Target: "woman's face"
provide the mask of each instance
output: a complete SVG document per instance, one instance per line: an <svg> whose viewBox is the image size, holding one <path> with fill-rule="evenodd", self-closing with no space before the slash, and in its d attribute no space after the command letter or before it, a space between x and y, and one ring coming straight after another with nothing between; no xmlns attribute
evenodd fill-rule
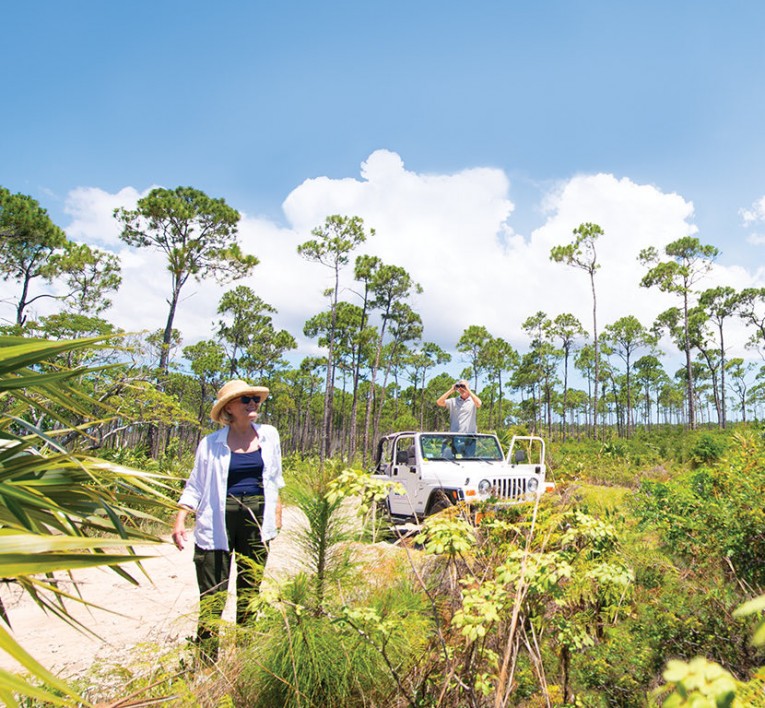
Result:
<svg viewBox="0 0 765 708"><path fill-rule="evenodd" d="M259 414L260 402L249 396L243 396L233 400L226 405L225 409L231 417L233 421L244 422L245 420L249 421L253 421L257 419Z"/></svg>

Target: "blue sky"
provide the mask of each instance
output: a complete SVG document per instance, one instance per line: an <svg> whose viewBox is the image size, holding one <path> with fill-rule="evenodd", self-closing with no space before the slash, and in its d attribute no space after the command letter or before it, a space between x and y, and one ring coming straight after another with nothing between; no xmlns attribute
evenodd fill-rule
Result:
<svg viewBox="0 0 765 708"><path fill-rule="evenodd" d="M487 313L490 303L441 285L436 269L418 271L422 257L462 263L462 269L444 269L444 279L481 278L495 239L512 244L505 266L488 281L524 279L514 271L520 256L546 262L550 244L566 242L580 221L607 221L606 232L621 242L603 268L604 323L621 314L640 314L646 324L666 302L620 289L623 276L608 277L606 264L637 255L625 252L630 244L660 246L690 231L722 250L717 280L738 287L761 283L765 227L765 4L758 2L649 1L359 2L43 2L33 0L4 7L4 105L0 115L0 185L36 197L72 237L120 250L119 242L103 223L104 209L156 186L190 185L224 198L248 217L243 240L264 261L251 286L277 307L291 331L323 306L320 294L301 310L274 272L294 269L288 254L333 209L353 209L378 230L379 252L409 267L426 288L422 301L427 337L452 344L465 326L488 319L498 335L519 341L518 323L540 308L553 315L569 306L588 325L587 285L560 270L553 288L547 263L522 292L499 288L492 301L513 302L513 313ZM420 224L421 251L406 253L412 238L394 232L400 222ZM203 317L178 323L190 342L204 334ZM448 216L453 235L438 220L457 199L466 211ZM152 293L146 291L146 320L136 314L132 324L157 328L150 318ZM130 307L116 303L114 317L129 329ZM426 201L408 200L397 221L390 215L423 185ZM128 282L120 295L134 305L136 296ZM362 164L375 155L376 169L365 174ZM483 230L474 237L470 209ZM198 291L214 300L215 289ZM607 310L615 299L623 309ZM349 182L359 188L350 199Z"/></svg>

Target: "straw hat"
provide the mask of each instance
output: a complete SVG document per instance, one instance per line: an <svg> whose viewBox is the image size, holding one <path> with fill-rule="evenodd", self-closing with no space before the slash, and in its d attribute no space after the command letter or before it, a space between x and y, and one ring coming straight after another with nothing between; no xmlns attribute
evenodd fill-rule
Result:
<svg viewBox="0 0 765 708"><path fill-rule="evenodd" d="M217 394L217 399L211 411L211 419L218 423L222 423L220 416L225 406L230 402L242 396L260 396L261 402L265 400L269 394L269 390L267 387L251 385L242 380L232 380L223 385Z"/></svg>

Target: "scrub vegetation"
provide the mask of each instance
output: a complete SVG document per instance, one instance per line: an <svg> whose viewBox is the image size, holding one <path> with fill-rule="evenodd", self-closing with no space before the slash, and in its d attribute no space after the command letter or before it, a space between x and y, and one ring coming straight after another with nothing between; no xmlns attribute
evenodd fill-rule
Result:
<svg viewBox="0 0 765 708"><path fill-rule="evenodd" d="M55 578L87 565L107 565L120 574L136 543L159 542L190 467L194 448L210 429L209 412L217 387L236 377L270 386L263 417L280 430L285 454L286 502L300 508L309 524L299 542L309 563L291 579L262 588L250 626L227 631L226 650L214 667L198 665L192 648L153 647L118 668L100 669L68 685L20 649L6 623L0 623L0 649L19 658L27 674L0 673L0 698L9 705L351 706L413 707L765 705L763 565L765 463L762 374L740 359L726 359L724 323L736 317L750 327L752 349L765 350L764 290L704 289L704 279L718 250L688 236L639 256L647 271L641 285L676 295L678 304L647 325L630 316L597 325L598 240L609 237L594 223L576 227L572 243L552 250L552 260L586 271L592 291L592 334L570 314L527 313L520 326L530 341L522 353L478 323L468 326L453 347L465 365L460 373L482 399L478 427L507 441L513 432L544 435L556 490L535 503L485 510L476 526L456 506L426 520L417 535L397 538L377 505L386 492L367 475L378 436L401 429L441 429L446 421L434 401L456 378L444 370L452 355L423 337L423 323L413 304L421 289L404 269L367 255L351 256L358 245L376 236L358 217L330 216L295 254L332 270L329 306L307 321L303 332L328 354L289 363L296 338L273 323L274 308L241 283L222 294L210 339L185 346L173 322L187 278L214 277L224 285L255 270L258 258L239 251L236 211L194 189L155 190L132 212L118 212L125 244L162 253L173 277L168 316L156 331L127 335L102 317L120 280L117 256L73 244L33 199L0 189L0 278L15 287L15 318L0 334L0 576L21 586L59 621L68 619L67 605L82 598L63 596ZM660 360L659 336L674 342L685 364L671 377ZM35 303L55 299L58 312L37 317Z"/></svg>
<svg viewBox="0 0 765 708"><path fill-rule="evenodd" d="M98 669L69 686L30 661L26 679L0 676L4 700L29 705L150 705L160 701L189 706L585 706L698 705L757 705L765 694L765 654L755 643L763 594L762 546L765 535L765 439L759 426L750 424L723 431L688 432L669 427L614 441L552 442L550 468L558 487L539 501L486 512L475 527L456 506L426 520L416 537L379 539L384 484L340 460L288 457L286 501L302 510L309 524L298 541L307 562L303 571L280 584L268 584L255 600L256 621L229 634L223 656L213 668L199 665L191 648L155 648L118 669ZM138 473L124 466L57 450L55 438L27 425L28 436L6 435L14 454L3 454L4 534L68 538L79 553L60 556L51 548L12 555L27 556L29 573L15 573L31 592L42 592L38 572L76 567L72 563L116 563L114 556L94 553L105 536L146 540L145 528L171 516L166 492L180 485L136 453L122 452L123 461L157 470ZM8 365L3 383L7 403L21 376L27 379L16 404L43 406L63 420L64 384L45 388L63 372L37 363L79 345L7 340L1 350ZM70 466L80 476L70 482L88 501L87 511L75 516L79 495L50 496ZM45 502L59 512L25 531L24 520L37 518L35 495L51 489ZM9 413L5 419L6 431L23 420ZM86 373L67 371L67 387ZM44 532L54 519L65 519L51 535ZM19 652L8 638L3 649Z"/></svg>

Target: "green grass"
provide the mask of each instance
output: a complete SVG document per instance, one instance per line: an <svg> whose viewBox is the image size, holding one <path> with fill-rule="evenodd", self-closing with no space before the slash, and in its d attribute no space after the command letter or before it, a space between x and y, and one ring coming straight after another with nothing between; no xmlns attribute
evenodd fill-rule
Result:
<svg viewBox="0 0 765 708"><path fill-rule="evenodd" d="M624 511L625 506L625 499L631 492L630 488L622 486L606 486L582 482L571 485L574 497L594 515L607 514Z"/></svg>

